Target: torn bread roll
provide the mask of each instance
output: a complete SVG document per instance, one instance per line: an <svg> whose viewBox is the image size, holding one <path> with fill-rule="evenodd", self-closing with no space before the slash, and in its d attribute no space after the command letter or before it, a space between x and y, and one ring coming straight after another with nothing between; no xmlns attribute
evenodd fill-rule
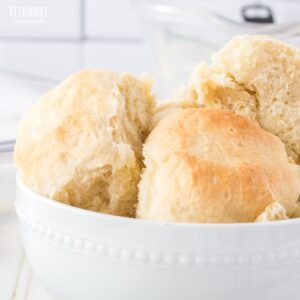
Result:
<svg viewBox="0 0 300 300"><path fill-rule="evenodd" d="M256 218L255 222L262 222L275 221L288 219L286 209L278 202L273 202L266 207L263 213L262 213Z"/></svg>
<svg viewBox="0 0 300 300"><path fill-rule="evenodd" d="M22 120L19 127L15 151L15 162L20 175L25 184L34 190L53 199L75 206L90 210L125 216L134 216L137 197L137 184L139 180L142 166L142 144L147 134L154 102L151 92L151 82L146 78L136 78L130 74L96 70L86 70L73 75L43 96L28 112Z"/></svg>
<svg viewBox="0 0 300 300"><path fill-rule="evenodd" d="M296 163L300 163L300 51L296 48L267 36L236 36L217 53L213 56L211 65L203 63L196 67L192 74L189 88L190 92L196 94L198 104L213 108L220 108L229 110L258 122L261 127L279 137L285 145L289 155Z"/></svg>
<svg viewBox="0 0 300 300"><path fill-rule="evenodd" d="M277 202L285 208L288 217L294 212L300 188L299 166L289 163L284 146L280 139L264 130L255 123L249 119L223 110L192 108L176 112L162 119L151 133L144 146L145 168L139 187L139 200L137 210L137 217L144 219L179 222L212 223L253 222L264 212L267 206Z"/></svg>

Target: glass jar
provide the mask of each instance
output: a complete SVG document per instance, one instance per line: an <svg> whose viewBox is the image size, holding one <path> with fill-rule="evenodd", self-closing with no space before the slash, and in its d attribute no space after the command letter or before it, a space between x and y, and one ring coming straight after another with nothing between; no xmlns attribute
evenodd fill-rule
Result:
<svg viewBox="0 0 300 300"><path fill-rule="evenodd" d="M210 59L211 54L221 48L229 39L238 34L266 34L293 44L300 44L300 1L260 1L259 3L245 0L241 1L218 1L214 0L208 1L156 1L138 0L134 2L145 31L145 37L152 51L159 84L158 89L163 94L168 94L169 90L176 88L185 83L193 66L201 61Z"/></svg>

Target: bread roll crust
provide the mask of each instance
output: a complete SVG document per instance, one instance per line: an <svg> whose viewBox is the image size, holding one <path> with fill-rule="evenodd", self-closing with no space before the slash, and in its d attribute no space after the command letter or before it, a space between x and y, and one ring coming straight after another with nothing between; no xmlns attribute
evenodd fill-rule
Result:
<svg viewBox="0 0 300 300"><path fill-rule="evenodd" d="M161 120L149 136L144 146L145 163L146 167L139 186L139 201L137 211L137 217L145 219L182 222L207 223L253 222L271 203L278 202L286 209L288 215L293 213L300 189L299 167L289 163L283 144L278 138L265 131L250 120L226 111L220 110L195 108L185 110L172 114Z"/></svg>
<svg viewBox="0 0 300 300"><path fill-rule="evenodd" d="M86 209L120 215L133 216L137 199L137 185L142 164L141 148L147 133L154 101L151 92L151 84L145 79L139 79L129 74L96 70L85 70L71 76L46 94L29 110L20 123L15 151L15 162L22 179L29 187L42 194L59 201Z"/></svg>
<svg viewBox="0 0 300 300"><path fill-rule="evenodd" d="M213 108L220 108L229 110L258 122L262 128L279 137L285 145L289 155L295 162L300 163L300 89L299 85L300 79L300 50L296 48L267 36L244 36L235 36L218 52L212 58L212 63L208 65L203 63L196 67L191 77L189 89L197 94L198 104Z"/></svg>

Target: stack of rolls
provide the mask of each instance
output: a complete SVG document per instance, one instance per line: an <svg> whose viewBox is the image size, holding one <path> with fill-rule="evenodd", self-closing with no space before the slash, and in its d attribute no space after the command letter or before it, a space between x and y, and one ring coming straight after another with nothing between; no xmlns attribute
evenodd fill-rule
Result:
<svg viewBox="0 0 300 300"><path fill-rule="evenodd" d="M85 209L116 215L134 217L150 220L193 223L220 223L259 222L285 219L299 215L298 200L300 193L300 57L298 49L266 36L237 36L214 55L210 65L202 63L194 68L188 85L174 96L168 104L156 105L149 77L138 77L125 73L97 70L87 70L74 74L45 95L29 110L20 123L15 151L15 162L23 182L33 190L55 200Z"/></svg>

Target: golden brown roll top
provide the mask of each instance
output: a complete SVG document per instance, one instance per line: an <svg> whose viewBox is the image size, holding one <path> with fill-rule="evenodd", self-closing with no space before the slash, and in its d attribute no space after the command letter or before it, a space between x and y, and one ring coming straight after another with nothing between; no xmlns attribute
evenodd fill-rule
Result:
<svg viewBox="0 0 300 300"><path fill-rule="evenodd" d="M252 119L259 123L261 127L279 137L285 145L289 156L296 162L300 164L300 50L296 48L267 36L236 36L212 57L212 63L208 65L203 63L196 67L191 77L189 90L194 92L197 97L198 104L213 108L222 108Z"/></svg>
<svg viewBox="0 0 300 300"><path fill-rule="evenodd" d="M144 147L145 163L146 167L139 186L139 201L137 211L137 217L145 219L184 222L218 223L233 222L252 222L271 204L277 202L285 208L288 216L294 212L300 189L299 167L288 162L288 158L283 143L276 137L262 129L250 120L232 113L220 110L195 108L185 110L172 114L161 120L149 136Z"/></svg>

